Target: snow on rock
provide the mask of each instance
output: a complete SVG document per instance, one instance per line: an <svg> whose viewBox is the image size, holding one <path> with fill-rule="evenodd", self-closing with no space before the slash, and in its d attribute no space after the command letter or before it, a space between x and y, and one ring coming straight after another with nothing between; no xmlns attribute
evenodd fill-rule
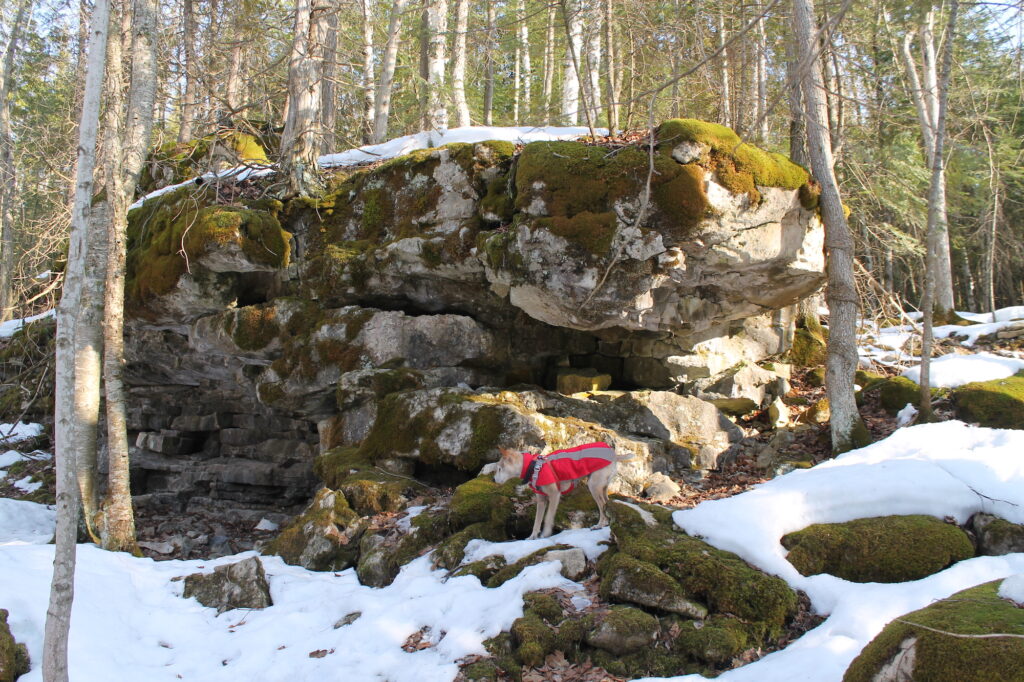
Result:
<svg viewBox="0 0 1024 682"><path fill-rule="evenodd" d="M971 382L995 380L1011 376L1024 368L1024 360L999 356L984 352L968 355L949 354L933 359L930 365L930 381L932 387L957 387ZM905 369L901 374L916 382L920 381L920 366Z"/></svg>
<svg viewBox="0 0 1024 682"><path fill-rule="evenodd" d="M722 549L736 553L756 567L785 579L793 588L807 592L816 611L829 616L825 622L782 651L771 654L755 664L724 673L717 679L765 682L801 680L838 681L854 656L892 619L963 589L1024 571L1024 554L969 559L925 579L903 584L853 583L828 575L802 576L786 560L780 537L814 523L837 523L859 518L889 515L928 514L941 518L949 515L961 523L981 510L1019 524L1024 520L1024 432L970 427L959 421L902 428L885 440L851 452L807 470L794 471L732 498L705 502L693 509L676 512L672 517L681 528ZM699 676L688 676L680 680L699 680Z"/></svg>
<svg viewBox="0 0 1024 682"><path fill-rule="evenodd" d="M1020 607L1024 607L1024 574L1019 573L1008 577L1000 584L997 593L999 597L1010 600Z"/></svg>
<svg viewBox="0 0 1024 682"><path fill-rule="evenodd" d="M52 539L54 531L56 512L48 506L32 502L0 498L0 546L31 544L46 544ZM0 584L11 578L0 569Z"/></svg>
<svg viewBox="0 0 1024 682"><path fill-rule="evenodd" d="M38 320L55 317L55 310L51 309L40 314L20 319L10 320L0 323L0 338L9 338L27 324Z"/></svg>
<svg viewBox="0 0 1024 682"><path fill-rule="evenodd" d="M911 425L919 413L918 410L912 403L908 403L896 414L897 422L897 427L900 428Z"/></svg>
<svg viewBox="0 0 1024 682"><path fill-rule="evenodd" d="M466 546L463 564L467 564L495 555L503 556L507 563L512 563L541 549L559 544L569 545L583 550L588 560L593 560L602 554L608 547L607 543L610 539L610 528L606 527L598 530L584 529L575 529L563 531L548 538L497 543L478 539L471 540Z"/></svg>

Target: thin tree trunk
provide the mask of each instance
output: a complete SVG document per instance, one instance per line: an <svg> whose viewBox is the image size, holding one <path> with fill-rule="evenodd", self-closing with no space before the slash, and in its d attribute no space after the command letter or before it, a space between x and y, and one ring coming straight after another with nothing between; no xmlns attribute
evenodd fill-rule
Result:
<svg viewBox="0 0 1024 682"><path fill-rule="evenodd" d="M320 118L320 126L322 134L321 149L326 153L337 152L337 122L338 100L337 92L338 36L338 15L341 5L335 0L327 0L323 18L324 32ZM364 87L361 138L363 143L367 144L371 141L373 125L373 90L372 83L369 93ZM366 69L366 45L364 40L364 86ZM372 44L369 56L372 70ZM364 38L365 40L365 20L364 22Z"/></svg>
<svg viewBox="0 0 1024 682"><path fill-rule="evenodd" d="M556 6L555 2L549 2L547 12L545 42L543 65L544 70L542 92L543 101L542 105L544 113L543 124L548 125L551 121L551 113L553 105L552 98L554 80L555 60L554 54L555 46L555 16Z"/></svg>
<svg viewBox="0 0 1024 682"><path fill-rule="evenodd" d="M999 168L992 143L991 136L987 126L982 126L988 152L989 170L989 183L992 202L983 238L983 249L981 271L983 304L985 310L993 314L993 323L995 319L995 282L994 271L997 228L1001 212L1001 182Z"/></svg>
<svg viewBox="0 0 1024 682"><path fill-rule="evenodd" d="M313 6L313 0L298 0L296 6L294 39L289 62L288 89L288 114L282 135L281 150L281 173L286 185L285 196L310 195L319 184L317 172L319 125L319 108L321 104L321 60L316 56L317 45L321 44L321 12Z"/></svg>
<svg viewBox="0 0 1024 682"><path fill-rule="evenodd" d="M85 255L89 240L89 215L94 183L93 174L110 8L107 0L95 0L89 32L89 42L82 110L79 129L76 176L68 259L62 296L57 315L55 418L56 507L55 556L43 643L43 677L48 682L68 682L67 652L74 587L79 506L74 435L75 414L72 393L75 382L74 340L76 319L81 299Z"/></svg>
<svg viewBox="0 0 1024 682"><path fill-rule="evenodd" d="M425 117L427 130L442 132L448 128L448 113L445 97L445 70L447 19L447 0L428 0L427 13L428 49L426 67L426 106Z"/></svg>
<svg viewBox="0 0 1024 682"><path fill-rule="evenodd" d="M719 119L722 124L728 126L733 125L733 117L730 93L730 84L729 61L726 46L724 5L720 5L717 17L717 33L718 47L720 51L719 60L719 72L721 93L721 107L719 115Z"/></svg>
<svg viewBox="0 0 1024 682"><path fill-rule="evenodd" d="M487 27L486 31L488 48L485 52L486 56L484 103L484 123L488 126L493 125L493 113L495 78L494 55L496 51L496 19L495 0L486 0L486 19Z"/></svg>
<svg viewBox="0 0 1024 682"><path fill-rule="evenodd" d="M577 0L561 0L561 4L567 37L566 51L563 66L563 72L561 106L561 115L565 124L570 125L576 125L579 120L580 83L578 61L578 56L582 48L582 24L580 7Z"/></svg>
<svg viewBox="0 0 1024 682"><path fill-rule="evenodd" d="M14 143L11 133L9 95L13 81L15 60L22 26L25 22L30 4L29 0L21 0L10 27L9 38L5 48L2 70L0 74L0 323L12 318L15 303L14 288L14 214L13 205L16 194L16 175L13 155Z"/></svg>
<svg viewBox="0 0 1024 682"><path fill-rule="evenodd" d="M586 18L586 64L585 85L587 105L589 106L589 119L593 121L597 119L600 113L601 88L600 83L601 45L603 14L601 0L588 0L585 10Z"/></svg>
<svg viewBox="0 0 1024 682"><path fill-rule="evenodd" d="M532 101L531 85L532 81L532 70L530 53L529 30L527 21L526 0L520 0L520 14L518 32L520 55L520 80L522 92L521 113L527 123L531 123Z"/></svg>
<svg viewBox="0 0 1024 682"><path fill-rule="evenodd" d="M618 64L613 19L613 0L605 0L604 6L605 10L604 28L605 32L605 46L607 77L607 115L610 134L615 135L619 128L619 110L620 88L621 83Z"/></svg>
<svg viewBox="0 0 1024 682"><path fill-rule="evenodd" d="M469 107L467 101L465 87L467 52L467 39L469 12L469 0L456 0L456 19L455 36L453 48L452 85L457 127L464 127L472 125Z"/></svg>
<svg viewBox="0 0 1024 682"><path fill-rule="evenodd" d="M952 309L951 280L948 305L946 304L943 278L949 267L948 230L946 207L946 190L944 153L949 82L952 62L952 55L959 4L958 0L951 0L946 35L946 41L941 74L936 82L934 109L934 151L931 168L931 180L928 201L928 225L924 299L922 303L923 327L920 372L920 419L923 423L932 419L930 383L930 362L933 343L933 313L948 314ZM945 252L942 246L945 237Z"/></svg>
<svg viewBox="0 0 1024 682"><path fill-rule="evenodd" d="M239 113L241 103L241 78L243 43L243 34L241 18L236 12L231 23L232 29L232 40L225 89L225 98L231 118Z"/></svg>
<svg viewBox="0 0 1024 682"><path fill-rule="evenodd" d="M767 56L767 41L765 27L766 18L762 17L757 20L756 63L756 84L757 82L755 117L757 137L762 144L767 143L769 132L768 107ZM763 4L759 2L754 10L760 15L764 10Z"/></svg>
<svg viewBox="0 0 1024 682"><path fill-rule="evenodd" d="M196 50L197 30L194 11L193 0L183 0L183 16L185 67L185 86L182 100L181 117L178 138L179 143L189 142L194 136L194 124L197 108L197 75Z"/></svg>
<svg viewBox="0 0 1024 682"><path fill-rule="evenodd" d="M407 0L394 0L389 21L388 37L381 65L381 75L376 94L374 106L374 128L373 141L377 143L383 142L387 137L388 121L390 110L392 83L395 71L401 31L402 16L406 8Z"/></svg>
<svg viewBox="0 0 1024 682"><path fill-rule="evenodd" d="M516 30L515 35L515 44L513 56L513 74L512 78L513 90L513 125L518 126L520 122L521 90L521 60L522 46Z"/></svg>
<svg viewBox="0 0 1024 682"><path fill-rule="evenodd" d="M803 98L801 86L801 78L799 65L800 61L795 42L791 40L786 42L787 60L787 83L790 120L789 133L789 156L793 162L805 167L810 167L807 151L806 123L803 108Z"/></svg>
<svg viewBox="0 0 1024 682"><path fill-rule="evenodd" d="M360 0L362 19L362 52L363 62L361 78L361 84L363 92L363 130L361 136L365 144L372 140L375 117L375 95L376 87L375 80L373 26L373 0ZM328 34L327 53L325 53L325 69L328 68L327 56L331 55L330 74L332 80L334 76L333 62L336 58L337 42L337 21L336 16L333 26L329 25ZM331 100L325 100L325 105L330 104L332 129L334 121L334 85L330 82ZM328 86L325 70L325 93ZM325 122L327 112L325 109ZM333 138L333 128L331 134Z"/></svg>
<svg viewBox="0 0 1024 682"><path fill-rule="evenodd" d="M858 312L858 300L853 274L854 243L846 219L834 172L823 78L815 48L818 44L812 0L793 0L795 33L800 55L800 64L807 70L802 83L808 117L807 128L811 163L815 177L821 185L821 209L826 231L826 251L828 255L828 285L826 298L829 310L829 333L826 372L826 386L831 412L830 426L833 452L840 453L865 444L869 437L859 414L854 397L854 374L857 366L856 331Z"/></svg>

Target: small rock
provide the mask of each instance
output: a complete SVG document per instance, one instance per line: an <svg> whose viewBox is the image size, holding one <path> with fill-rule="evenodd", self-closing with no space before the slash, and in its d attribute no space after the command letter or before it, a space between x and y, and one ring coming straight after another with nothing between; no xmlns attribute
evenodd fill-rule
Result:
<svg viewBox="0 0 1024 682"><path fill-rule="evenodd" d="M644 490L644 495L653 502L660 503L667 502L676 496L681 493L681 487L667 476L659 471L650 476Z"/></svg>
<svg viewBox="0 0 1024 682"><path fill-rule="evenodd" d="M175 546L169 542L154 542L140 541L138 544L140 548L146 549L159 554L172 554L175 550Z"/></svg>
<svg viewBox="0 0 1024 682"><path fill-rule="evenodd" d="M356 611L348 614L342 618L333 625L334 629L338 629L344 626L349 625L357 620L361 617L362 613L361 611Z"/></svg>
<svg viewBox="0 0 1024 682"><path fill-rule="evenodd" d="M699 160L702 156L710 151L709 145L694 141L684 141L675 146L672 150L671 155L674 160L681 164L688 164Z"/></svg>
<svg viewBox="0 0 1024 682"><path fill-rule="evenodd" d="M785 427L790 422L790 411L788 406L783 402L781 398L775 398L769 406L768 413L771 424L775 428Z"/></svg>
<svg viewBox="0 0 1024 682"><path fill-rule="evenodd" d="M231 609L244 608L259 609L272 605L269 587L262 564L256 556L236 563L217 567L212 574L194 574L186 577L183 597L194 597L205 606L217 608L218 614Z"/></svg>
<svg viewBox="0 0 1024 682"><path fill-rule="evenodd" d="M562 566L561 570L561 574L568 579L576 581L582 577L587 573L587 561L586 556L583 550L579 548L551 551L544 555L544 560L559 560Z"/></svg>
<svg viewBox="0 0 1024 682"><path fill-rule="evenodd" d="M265 518L264 518L255 526L255 530L264 531L275 531L279 529L279 525Z"/></svg>

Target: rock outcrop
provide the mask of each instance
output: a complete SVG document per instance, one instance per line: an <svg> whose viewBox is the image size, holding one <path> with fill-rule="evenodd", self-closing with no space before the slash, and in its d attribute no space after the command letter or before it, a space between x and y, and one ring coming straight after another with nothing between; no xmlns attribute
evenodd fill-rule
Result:
<svg viewBox="0 0 1024 682"><path fill-rule="evenodd" d="M703 396L737 412L764 408L786 387L763 361L788 349L793 333L793 304L820 286L824 261L815 187L803 168L743 143L726 127L677 119L661 126L656 147L558 142L453 144L334 174L325 195L282 202L270 198L260 183L197 182L150 200L130 214L127 293L129 381L132 393L134 490L182 507L274 504L298 511L318 486L312 467L316 456L345 449L362 477L347 481L346 497L354 501L352 485L379 485L384 474L463 482L496 456L496 444L550 449L602 438L636 457L621 466L620 489L639 494L653 475L705 471L726 462L741 433ZM224 149L247 139L231 137L217 142Z"/></svg>

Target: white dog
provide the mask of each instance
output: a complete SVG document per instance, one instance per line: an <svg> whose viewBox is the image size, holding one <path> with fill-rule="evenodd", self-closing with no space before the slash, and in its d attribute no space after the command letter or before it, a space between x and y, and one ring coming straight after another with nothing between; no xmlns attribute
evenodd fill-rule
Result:
<svg viewBox="0 0 1024 682"><path fill-rule="evenodd" d="M500 447L501 457L493 468L495 483L502 484L516 476L529 484L536 494L536 516L530 540L539 537L545 538L551 536L555 516L562 494L571 491L579 479L588 478L588 487L598 507L599 517L597 528L609 525L605 510L608 500L608 488L616 469L616 462L631 458L617 456L613 448L604 442L594 442L568 449L555 451L546 456L523 453ZM543 519L543 532L539 533Z"/></svg>

